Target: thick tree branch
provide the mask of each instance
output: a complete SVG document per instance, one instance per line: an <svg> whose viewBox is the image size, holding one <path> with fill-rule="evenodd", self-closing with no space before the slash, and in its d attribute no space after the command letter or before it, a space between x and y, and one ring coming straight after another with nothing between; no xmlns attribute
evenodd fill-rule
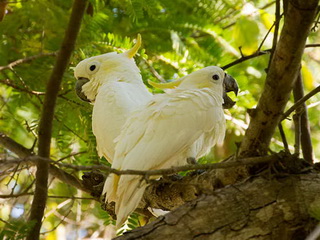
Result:
<svg viewBox="0 0 320 240"><path fill-rule="evenodd" d="M0 133L0 145L1 145L5 148L13 152L21 158L25 158L34 154L31 149L26 148L9 137L4 134L5 133Z"/></svg>
<svg viewBox="0 0 320 240"><path fill-rule="evenodd" d="M284 178L273 178L272 180L260 177L251 178L235 185L216 190L211 194L204 195L182 206L159 218L150 224L133 230L117 238L118 240L133 239L155 240L160 239L238 239L244 240L249 239L259 239L263 240L272 239L304 239L315 226L317 222L312 216L312 212L316 212L319 205L320 194L318 190L320 185L320 178L319 174L310 174L306 175L294 175Z"/></svg>
<svg viewBox="0 0 320 240"><path fill-rule="evenodd" d="M87 0L75 0L73 4L71 15L67 29L51 75L46 88L46 94L44 100L42 115L41 115L39 127L39 135L38 154L42 157L50 157L50 148L52 128L52 123L54 115L54 110L63 75L70 59L80 27L82 18L87 4ZM49 169L49 163L45 161L38 161L37 165L35 193L31 208L30 221L35 221L36 223L27 237L27 240L38 240L47 197L47 189Z"/></svg>
<svg viewBox="0 0 320 240"><path fill-rule="evenodd" d="M279 122L283 111L289 98L291 92L299 70L301 59L305 45L306 40L317 11L318 0L314 0L306 2L295 0L289 1L288 9L280 38L275 50L274 55L271 62L263 92L257 106L255 113L252 117L251 121L241 145L239 153L243 156L265 155L268 150L270 141Z"/></svg>

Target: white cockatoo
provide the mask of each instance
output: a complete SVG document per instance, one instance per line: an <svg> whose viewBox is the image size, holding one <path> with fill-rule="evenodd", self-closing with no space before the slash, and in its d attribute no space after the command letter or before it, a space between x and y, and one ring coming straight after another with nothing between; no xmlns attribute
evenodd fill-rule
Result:
<svg viewBox="0 0 320 240"><path fill-rule="evenodd" d="M131 112L139 106L148 102L153 96L147 89L143 83L140 71L136 65L133 57L137 52L141 45L141 36L138 35L136 43L132 49L120 54L113 52L85 59L78 64L74 70L74 75L77 80L76 87L76 92L81 99L93 103L92 124L92 129L96 138L98 155L101 157L104 156L112 164L115 147L114 139L118 136L123 125Z"/></svg>
<svg viewBox="0 0 320 240"><path fill-rule="evenodd" d="M115 153L112 168L120 170L132 169L137 170L150 170L173 167L185 164L188 158L197 158L205 153L218 142L222 142L225 135L225 121L223 107L225 92L232 91L238 92L238 87L235 80L224 72L220 67L210 66L187 75L176 82L163 87L179 86L169 92L162 94L155 95L149 103L133 112L124 125L116 141ZM104 188L107 202L115 201L115 212L117 216L117 227L119 228L129 214L135 210L139 203L147 186L146 182L141 180L141 176L133 175L120 175L110 174L107 178Z"/></svg>

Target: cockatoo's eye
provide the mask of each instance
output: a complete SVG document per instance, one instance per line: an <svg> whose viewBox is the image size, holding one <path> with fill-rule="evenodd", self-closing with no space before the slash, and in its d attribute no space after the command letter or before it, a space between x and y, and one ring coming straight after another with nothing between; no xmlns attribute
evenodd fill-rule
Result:
<svg viewBox="0 0 320 240"><path fill-rule="evenodd" d="M92 65L89 67L90 71L94 71L96 69L96 65Z"/></svg>
<svg viewBox="0 0 320 240"><path fill-rule="evenodd" d="M87 69L88 69L87 71L89 75L93 74L98 71L100 64L99 62L91 62L90 64L89 62Z"/></svg>
<svg viewBox="0 0 320 240"><path fill-rule="evenodd" d="M219 80L220 78L218 74L214 74L212 77L213 80Z"/></svg>

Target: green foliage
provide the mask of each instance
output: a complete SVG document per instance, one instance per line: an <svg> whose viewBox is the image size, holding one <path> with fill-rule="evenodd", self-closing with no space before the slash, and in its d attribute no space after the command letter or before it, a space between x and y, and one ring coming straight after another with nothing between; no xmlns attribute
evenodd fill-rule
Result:
<svg viewBox="0 0 320 240"><path fill-rule="evenodd" d="M110 0L106 1L90 0L93 8L93 15L85 14L79 38L71 60L70 67L65 73L55 111L51 154L52 158L67 163L87 166L100 163L107 164L105 159L99 159L96 152L95 138L91 129L91 120L92 106L79 100L73 91L75 82L71 68L84 58L112 51L122 52L130 48L139 32L142 36L143 44L136 59L144 80L158 81L157 77L150 71L150 66L166 80L175 79L205 66L212 65L223 66L241 57L239 46L244 55L254 53L274 21L274 6L262 9L269 1L262 0L255 3L244 4L242 0L231 1L227 0L199 0L195 1L183 0ZM4 66L16 60L44 53L54 52L59 49L70 13L72 0L30 0L9 4L8 13L0 24L0 65ZM44 92L55 60L54 56L43 56L8 69L0 71L0 80L8 79L13 87L0 81L0 130L26 147L31 148L37 138L37 130L42 109L43 95L34 92ZM227 122L228 129L225 144L217 148L199 162L207 163L220 161L237 150L235 142L240 142L249 121L247 109L255 107L263 88L270 55L264 55L238 64L226 70L239 82L241 91L236 98L237 105L225 113L231 116ZM104 231L103 225L113 222L108 214L100 209L100 205L90 200L73 200L63 207L66 198L50 198L46 209L48 216L45 220L45 230L71 228L75 228L86 231L87 235ZM313 89L318 84L316 77L319 71L319 49L306 50L302 71L307 92ZM21 193L33 179L34 171L31 167L17 175L15 171L3 172L8 176L0 178L0 194L10 194L12 186L6 186L13 175L16 182L15 193ZM320 159L320 137L319 106L320 97L318 94L306 103L313 106L309 109L310 122L316 158ZM30 226L13 219L1 232L3 239L20 239ZM62 197L79 196L75 188L51 179L50 194ZM7 219L15 202L7 200L0 212L0 219ZM285 121L284 126L290 145L294 144L292 121ZM142 223L137 214L133 214L128 221L128 229L134 229ZM283 148L278 132L271 145L271 150L279 150ZM261 50L271 48L273 31L263 44ZM30 197L23 196L21 201L26 209L30 209ZM0 157L16 157L9 151L0 149ZM310 38L310 43L316 42L320 38L315 32ZM47 239L56 239L55 231L46 234ZM81 173L67 169L64 170L81 178ZM22 217L27 220L26 210ZM249 7L253 12L243 11ZM77 207L75 203L81 204L81 208ZM71 222L81 221L76 225ZM82 197L90 197L84 193ZM62 218L67 215L67 219Z"/></svg>
<svg viewBox="0 0 320 240"><path fill-rule="evenodd" d="M25 239L25 238L32 227L34 226L35 222L27 222L20 220L12 220L4 226L2 230L0 230L0 239L11 240L21 240Z"/></svg>
<svg viewBox="0 0 320 240"><path fill-rule="evenodd" d="M257 50L258 46L259 27L257 23L255 21L251 20L246 17L242 16L237 21L235 25L233 35L234 33L235 44L240 47L243 53L243 54L248 55L253 53ZM247 34L241 34L245 32Z"/></svg>

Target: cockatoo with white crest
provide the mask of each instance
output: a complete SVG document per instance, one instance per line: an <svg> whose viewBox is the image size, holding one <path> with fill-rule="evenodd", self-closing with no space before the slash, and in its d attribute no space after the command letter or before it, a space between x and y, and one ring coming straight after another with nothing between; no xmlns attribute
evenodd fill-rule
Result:
<svg viewBox="0 0 320 240"><path fill-rule="evenodd" d="M238 86L235 80L220 68L215 66L210 66L187 75L176 82L165 85L164 88L179 85L174 89L167 93L155 95L151 101L146 105L133 112L124 125L120 134L117 138L114 158L112 168L120 170L132 169L137 170L150 170L173 167L185 164L188 158L197 158L205 153L217 143L221 143L225 135L225 121L223 108L225 92L233 91L237 94ZM117 216L117 227L121 226L128 216L138 205L148 184L139 175L120 175L110 174L107 178L103 192L106 192L106 201L115 203L115 212Z"/></svg>
<svg viewBox="0 0 320 240"><path fill-rule="evenodd" d="M130 113L139 106L148 102L153 96L147 89L143 83L140 71L136 65L133 57L137 52L141 45L141 36L138 35L136 44L129 50L120 54L113 52L85 59L78 64L74 70L74 75L77 80L76 87L77 94L82 100L91 102L93 104L92 123L92 129L96 138L97 146L97 150L100 157L104 156L111 164L113 160L115 147L114 140L119 134L122 127Z"/></svg>

